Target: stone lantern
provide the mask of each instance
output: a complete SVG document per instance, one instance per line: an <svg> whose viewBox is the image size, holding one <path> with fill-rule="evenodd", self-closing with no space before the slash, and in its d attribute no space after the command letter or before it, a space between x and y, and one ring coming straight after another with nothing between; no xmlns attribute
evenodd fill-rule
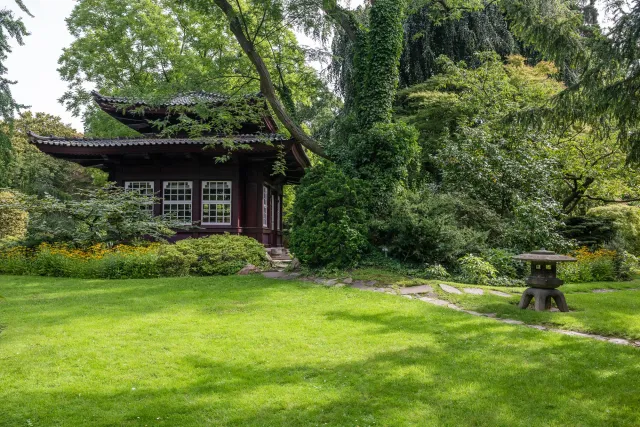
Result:
<svg viewBox="0 0 640 427"><path fill-rule="evenodd" d="M557 278L557 264L563 262L574 262L577 260L571 257L557 254L543 249L515 256L514 259L531 262L531 275L526 279L526 283L530 286L523 294L519 304L519 308L526 309L533 298L535 298L535 311L542 311L551 309L551 299L554 299L560 311L565 312L569 311L564 294L556 289L564 283L561 279Z"/></svg>

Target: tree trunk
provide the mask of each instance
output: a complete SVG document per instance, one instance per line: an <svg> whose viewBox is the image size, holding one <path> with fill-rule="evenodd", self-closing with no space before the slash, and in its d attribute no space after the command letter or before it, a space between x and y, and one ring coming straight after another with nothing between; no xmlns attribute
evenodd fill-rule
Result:
<svg viewBox="0 0 640 427"><path fill-rule="evenodd" d="M237 13L227 0L214 0L215 4L225 13L229 22L231 30L245 53L253 64L260 78L260 83L261 91L266 98L278 118L285 126L295 140L314 153L322 157L327 158L325 151L315 140L305 133L303 129L295 122L279 99L269 71L266 65L260 55L256 50L254 45L244 32L241 21Z"/></svg>

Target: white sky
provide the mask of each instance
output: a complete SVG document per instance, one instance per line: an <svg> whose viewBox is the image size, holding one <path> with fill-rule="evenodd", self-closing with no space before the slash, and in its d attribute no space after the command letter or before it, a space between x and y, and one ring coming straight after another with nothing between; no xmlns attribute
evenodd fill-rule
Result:
<svg viewBox="0 0 640 427"><path fill-rule="evenodd" d="M6 62L8 70L8 78L19 82L12 87L14 98L19 102L30 106L34 112L44 112L62 117L65 122L70 124L78 130L82 130L82 123L80 119L72 116L57 100L62 96L66 89L66 83L61 81L57 71L59 58L63 48L71 44L73 37L67 32L65 18L71 13L76 0L23 0L35 18L31 18L18 11L14 0L0 0L0 9L6 7L23 16L26 26L32 34L25 39L25 46L17 46L13 42L14 49ZM301 45L311 45L314 43L303 35L299 35ZM363 3L363 0L350 0L351 8Z"/></svg>

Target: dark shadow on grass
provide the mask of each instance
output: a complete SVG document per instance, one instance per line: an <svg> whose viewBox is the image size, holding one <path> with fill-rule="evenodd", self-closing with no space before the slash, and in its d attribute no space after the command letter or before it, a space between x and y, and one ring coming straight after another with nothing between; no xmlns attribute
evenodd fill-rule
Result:
<svg viewBox="0 0 640 427"><path fill-rule="evenodd" d="M229 360L215 360L199 354L184 359L195 371L193 382L185 387L144 389L111 394L91 393L81 396L53 391L44 394L27 392L20 401L51 402L47 414L31 414L31 419L43 425L62 425L70 414L86 411L82 416L90 425L144 425L163 420L166 425L249 425L253 426L348 425L476 425L499 426L530 425L637 425L640 419L636 409L640 403L640 385L634 380L640 373L639 367L630 365L614 373L602 376L598 367L610 364L612 355L586 354L589 347L575 340L564 339L549 346L542 346L528 352L529 363L506 366L502 369L494 369L494 357L487 353L486 360L478 360L472 351L465 352L454 342L443 342L438 346L416 346L396 351L384 351L358 361L332 363L325 366L303 364L273 367L236 364ZM258 404L252 404L257 392L266 388L275 395ZM21 425L25 421L5 412L5 425ZM405 326L405 319L389 319L388 329ZM487 329L476 336L490 342L494 330ZM307 393L321 398L308 400L296 398L296 393ZM330 391L333 398L323 399L316 387ZM379 323L380 319L365 318L360 321ZM565 354L563 358L549 357L550 349L554 355ZM628 353L622 352L616 358L627 359ZM11 407L21 402L5 402ZM425 369L428 375L419 375Z"/></svg>

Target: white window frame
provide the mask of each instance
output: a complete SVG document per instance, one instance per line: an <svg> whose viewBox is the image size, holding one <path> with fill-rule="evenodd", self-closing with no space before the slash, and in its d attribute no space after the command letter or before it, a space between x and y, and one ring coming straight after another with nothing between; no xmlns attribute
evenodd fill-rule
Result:
<svg viewBox="0 0 640 427"><path fill-rule="evenodd" d="M202 225L232 225L232 198L233 194L232 185L232 181L221 180L201 181L201 205ZM229 222L205 222L205 205L229 205ZM204 192L206 184L213 184L211 183L220 184L227 184L229 187L229 200L204 200Z"/></svg>
<svg viewBox="0 0 640 427"><path fill-rule="evenodd" d="M263 220L262 222L263 228L268 228L268 212L269 194L269 190L267 186L263 186L263 201L262 212Z"/></svg>
<svg viewBox="0 0 640 427"><path fill-rule="evenodd" d="M274 231L275 229L275 202L276 194L272 192L271 199L271 210L270 208L271 216L271 222L270 220L271 226L271 230Z"/></svg>
<svg viewBox="0 0 640 427"><path fill-rule="evenodd" d="M146 196L149 196L150 200L140 207L144 207L146 211L147 210L150 215L154 215L154 202L153 198L155 197L155 181L141 180L143 181L124 181L124 187L125 191L135 191ZM140 188L129 188L135 184L144 184L150 186L151 194L148 194L140 192ZM146 188L143 190L147 190L150 188Z"/></svg>
<svg viewBox="0 0 640 427"><path fill-rule="evenodd" d="M185 220L184 224L193 224L193 189L194 191L193 181L181 180L176 180L174 181L163 181L162 185L163 187L163 193L162 197L163 205L163 216L167 216L167 209L166 209L168 205L190 205L189 211L190 209L191 216L188 220L186 219L177 218L178 221ZM167 184L178 183L188 184L189 188L191 191L191 196L190 200L166 200Z"/></svg>

